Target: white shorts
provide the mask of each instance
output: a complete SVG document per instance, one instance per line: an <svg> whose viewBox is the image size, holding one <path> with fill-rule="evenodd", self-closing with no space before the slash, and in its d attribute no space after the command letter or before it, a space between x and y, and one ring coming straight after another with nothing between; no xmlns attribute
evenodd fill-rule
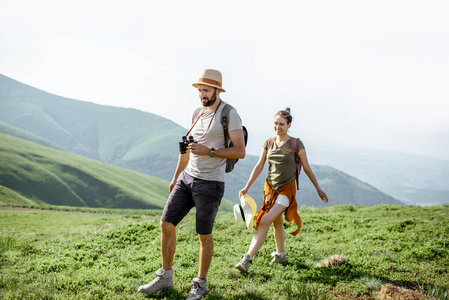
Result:
<svg viewBox="0 0 449 300"><path fill-rule="evenodd" d="M289 207L290 203L290 202L287 196L285 195L278 195L276 199L275 203L277 203L283 206L288 207Z"/></svg>

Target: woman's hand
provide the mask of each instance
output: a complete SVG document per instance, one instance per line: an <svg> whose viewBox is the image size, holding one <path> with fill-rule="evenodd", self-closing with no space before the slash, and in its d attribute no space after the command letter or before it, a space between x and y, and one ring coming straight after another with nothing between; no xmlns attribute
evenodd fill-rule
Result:
<svg viewBox="0 0 449 300"><path fill-rule="evenodd" d="M239 193L239 197L240 199L241 195L246 195L248 192L249 188L246 188L242 189Z"/></svg>
<svg viewBox="0 0 449 300"><path fill-rule="evenodd" d="M320 189L317 191L320 198L326 203L328 203L328 198L325 192Z"/></svg>

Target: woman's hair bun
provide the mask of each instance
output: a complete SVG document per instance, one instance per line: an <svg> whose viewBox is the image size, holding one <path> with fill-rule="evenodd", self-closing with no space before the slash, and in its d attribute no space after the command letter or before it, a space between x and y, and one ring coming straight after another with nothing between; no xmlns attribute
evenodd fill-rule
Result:
<svg viewBox="0 0 449 300"><path fill-rule="evenodd" d="M275 116L279 115L280 116L286 119L287 120L287 124L290 124L292 121L292 117L290 113L290 108L288 107L284 110L282 110L278 112Z"/></svg>

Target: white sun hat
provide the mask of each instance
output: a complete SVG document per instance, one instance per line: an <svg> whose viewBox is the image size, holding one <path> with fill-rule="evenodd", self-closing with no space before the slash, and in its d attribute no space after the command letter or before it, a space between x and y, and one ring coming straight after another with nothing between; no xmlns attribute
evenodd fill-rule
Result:
<svg viewBox="0 0 449 300"><path fill-rule="evenodd" d="M236 204L234 207L234 212L235 218L237 222L246 222L247 228L250 234L253 230L253 219L255 215L257 210L257 206L255 202L250 196L242 194L240 198L240 204Z"/></svg>

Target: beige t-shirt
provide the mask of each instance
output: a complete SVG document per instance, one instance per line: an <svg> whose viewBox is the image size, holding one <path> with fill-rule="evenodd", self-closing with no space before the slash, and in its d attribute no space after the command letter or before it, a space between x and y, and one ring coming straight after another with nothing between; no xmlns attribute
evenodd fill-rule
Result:
<svg viewBox="0 0 449 300"><path fill-rule="evenodd" d="M285 144L278 148L276 141L273 142L271 146L267 151L267 158L269 169L268 167L267 181L270 186L273 190L277 190L284 186L292 181L296 180L296 163L290 147L290 139ZM304 145L298 137L297 142L297 150L305 149ZM262 145L264 149L267 149L268 143L268 138Z"/></svg>
<svg viewBox="0 0 449 300"><path fill-rule="evenodd" d="M223 127L221 123L221 114L226 102L222 102L214 118L212 119L215 109L211 111L205 111L193 128L191 134L199 144L203 144L209 147L220 148L225 148ZM225 178L226 158L210 157L207 155L197 155L190 152L189 162L185 171L193 177L205 180L225 182ZM231 109L229 115L228 133L229 132L243 128L240 117L235 109ZM211 121L212 120L212 124L206 134L201 138L206 131Z"/></svg>

